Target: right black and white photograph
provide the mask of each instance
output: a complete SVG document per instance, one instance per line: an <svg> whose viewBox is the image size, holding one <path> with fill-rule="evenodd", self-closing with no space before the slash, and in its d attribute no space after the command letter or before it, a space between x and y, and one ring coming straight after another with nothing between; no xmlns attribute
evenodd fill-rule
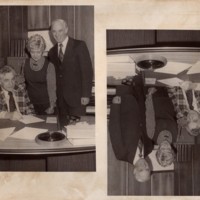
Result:
<svg viewBox="0 0 200 200"><path fill-rule="evenodd" d="M195 196L200 195L200 159L199 155L200 149L200 30L194 30L123 30L107 30L107 110L108 132L108 149L107 156L108 160L107 187L107 195L113 195L158 196Z"/></svg>

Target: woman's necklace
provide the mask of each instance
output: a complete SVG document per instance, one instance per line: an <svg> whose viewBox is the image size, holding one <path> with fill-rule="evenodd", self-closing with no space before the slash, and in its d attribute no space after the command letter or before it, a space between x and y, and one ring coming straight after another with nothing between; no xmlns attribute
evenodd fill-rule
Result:
<svg viewBox="0 0 200 200"><path fill-rule="evenodd" d="M32 59L30 59L30 66L33 71L38 71L42 69L44 63L43 60L39 59L41 60L35 61Z"/></svg>

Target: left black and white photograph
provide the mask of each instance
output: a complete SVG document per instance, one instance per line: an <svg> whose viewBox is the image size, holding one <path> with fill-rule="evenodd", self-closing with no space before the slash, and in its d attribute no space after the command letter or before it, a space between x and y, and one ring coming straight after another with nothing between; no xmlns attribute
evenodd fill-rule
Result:
<svg viewBox="0 0 200 200"><path fill-rule="evenodd" d="M1 30L0 35L0 171L67 171L96 171L95 125L95 94L94 65L94 6L87 5L87 6L46 6L0 6L0 26Z"/></svg>

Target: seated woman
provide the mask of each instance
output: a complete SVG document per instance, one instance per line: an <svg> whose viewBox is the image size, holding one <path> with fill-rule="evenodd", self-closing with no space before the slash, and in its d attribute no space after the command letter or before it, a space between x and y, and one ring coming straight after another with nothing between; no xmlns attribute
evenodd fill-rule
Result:
<svg viewBox="0 0 200 200"><path fill-rule="evenodd" d="M43 56L43 53L46 47L45 41L43 37L37 34L30 37L27 43L27 49L29 52L31 57L26 60L24 65L23 72L25 78L25 82L27 87L28 94L31 102L34 106L34 107L36 114L40 115L47 114L53 114L55 110L56 100L56 85L55 70L54 65L50 62L49 62L47 58Z"/></svg>
<svg viewBox="0 0 200 200"><path fill-rule="evenodd" d="M15 70L11 67L6 65L0 69L0 118L6 119L17 120L21 119L23 114L24 115L34 114L34 111L33 106L30 102L27 92L25 89L25 84L17 84L15 79L16 75L16 74Z"/></svg>
<svg viewBox="0 0 200 200"><path fill-rule="evenodd" d="M166 88L149 88L148 93L143 85L142 77L139 75L134 77L131 85L122 85L117 87L117 96L113 98L113 103L111 106L110 120L109 125L109 129L112 146L117 159L125 161L133 164L134 159L136 154L136 151L140 138L143 144L143 156L144 160L153 149L153 144L159 144L160 141L162 141L161 147L161 151L162 157L159 152L159 158L164 158L164 161L158 162L163 166L167 166L171 164L174 160L174 152L172 147L171 149L171 144L176 141L177 133L177 124L175 120L175 114L172 103L168 96ZM146 100L151 95L153 102L153 106L154 110L150 115L150 120L155 123L155 127L150 131L154 133L150 139L148 134L149 130L146 126L146 115L147 107ZM170 153L168 150L168 145L166 151L162 151L166 146L167 137L171 138L170 147ZM169 160L169 156L171 157L170 162L165 162L166 159ZM148 174L148 170L144 171L144 175ZM164 133L171 133L167 135L162 132L165 131ZM159 142L157 141L159 137ZM135 165L137 167L136 162Z"/></svg>
<svg viewBox="0 0 200 200"><path fill-rule="evenodd" d="M193 83L189 81L186 81L182 83L181 82L180 87L169 87L168 89L168 93L172 101L174 106L174 110L176 111L177 123L182 127L186 128L189 134L193 136L198 136L200 133L200 91L196 89L197 85L196 83Z"/></svg>

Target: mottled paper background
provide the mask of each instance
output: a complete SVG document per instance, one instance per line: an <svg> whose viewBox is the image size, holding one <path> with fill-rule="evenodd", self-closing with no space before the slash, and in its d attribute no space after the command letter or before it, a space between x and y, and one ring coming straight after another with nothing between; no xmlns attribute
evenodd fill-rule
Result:
<svg viewBox="0 0 200 200"><path fill-rule="evenodd" d="M63 5L95 5L95 58L96 92L96 118L97 168L97 172L85 173L55 172L57 173L28 173L4 172L0 173L0 200L83 200L126 199L153 199L161 197L136 197L132 196L124 197L119 196L115 197L107 196L107 131L106 108L106 29L200 29L200 0L112 0L105 0L101 1L89 0L58 1L53 0L45 1L28 0L24 1L18 1L0 0L0 4L5 5ZM179 199L200 199L200 197L182 197ZM166 197L166 199L176 200L178 197Z"/></svg>

